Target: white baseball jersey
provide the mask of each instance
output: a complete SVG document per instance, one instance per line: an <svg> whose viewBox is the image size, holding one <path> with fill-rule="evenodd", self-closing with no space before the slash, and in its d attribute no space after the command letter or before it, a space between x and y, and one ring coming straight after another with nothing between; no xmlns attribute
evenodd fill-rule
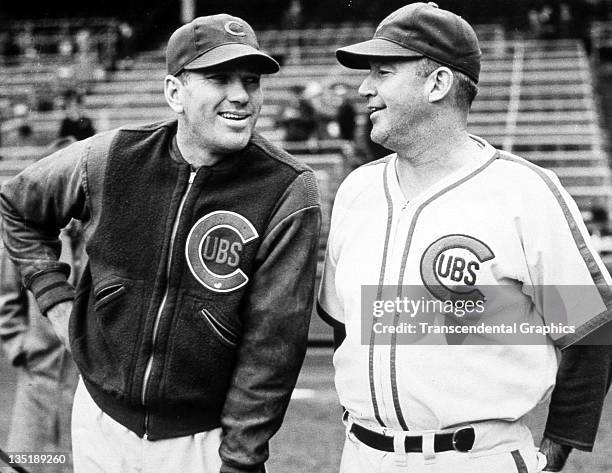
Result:
<svg viewBox="0 0 612 473"><path fill-rule="evenodd" d="M516 156L496 150L480 138L472 137L482 150L476 162L459 169L407 203L400 188L395 170L396 154L357 169L342 183L335 200L319 302L321 315L329 324L345 324L347 336L334 355L335 381L341 403L361 424L405 430L439 429L489 419L518 420L547 397L554 385L557 368L556 348L568 346L612 318L612 300L609 275L593 248L577 207L554 174ZM522 328L521 322L550 326L563 325L564 332L546 335L542 344L503 344L503 336L469 335L470 344L444 344L444 335L425 335L418 344L401 342L401 336L382 342L384 336L371 329L377 318L363 319L362 292L363 286L420 288L433 299L451 298L466 287L482 295L488 307L483 316ZM370 335L364 339L362 321Z"/></svg>

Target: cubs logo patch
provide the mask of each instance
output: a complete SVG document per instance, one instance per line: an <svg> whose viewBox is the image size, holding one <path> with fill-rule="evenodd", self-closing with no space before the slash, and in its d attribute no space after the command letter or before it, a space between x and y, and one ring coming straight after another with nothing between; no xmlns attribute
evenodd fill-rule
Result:
<svg viewBox="0 0 612 473"><path fill-rule="evenodd" d="M223 293L234 291L245 285L250 280L247 276L239 267L244 246L249 242L257 238L258 234L251 222L241 215L230 211L216 211L208 214L198 220L189 232L185 248L186 259L191 272L202 285L213 291Z"/></svg>
<svg viewBox="0 0 612 473"><path fill-rule="evenodd" d="M441 300L471 299L476 300L483 299L484 295L476 287L478 276L481 264L494 258L495 256L491 249L484 243L477 239L466 235L453 234L442 237L431 244L425 251L421 259L420 269L422 281L432 295Z"/></svg>

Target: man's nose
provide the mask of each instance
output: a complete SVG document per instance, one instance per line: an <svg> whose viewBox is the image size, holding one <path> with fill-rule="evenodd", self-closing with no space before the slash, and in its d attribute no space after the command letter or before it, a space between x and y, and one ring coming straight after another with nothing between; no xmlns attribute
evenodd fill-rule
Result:
<svg viewBox="0 0 612 473"><path fill-rule="evenodd" d="M375 95L375 90L372 79L371 74L371 73L365 77L360 86L358 90L358 92L362 97L366 97L370 96Z"/></svg>
<svg viewBox="0 0 612 473"><path fill-rule="evenodd" d="M245 103L249 101L249 95L244 83L241 78L233 78L228 84L228 93L227 91L228 100L232 102Z"/></svg>

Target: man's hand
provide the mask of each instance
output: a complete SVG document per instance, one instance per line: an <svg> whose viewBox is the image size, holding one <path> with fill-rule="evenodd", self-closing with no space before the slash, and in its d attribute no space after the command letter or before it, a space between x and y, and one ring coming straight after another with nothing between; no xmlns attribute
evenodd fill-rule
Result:
<svg viewBox="0 0 612 473"><path fill-rule="evenodd" d="M540 452L546 456L547 460L547 464L543 471L558 472L562 470L572 449L572 447L561 445L546 437L544 437L540 446Z"/></svg>
<svg viewBox="0 0 612 473"><path fill-rule="evenodd" d="M72 309L73 303L72 301L64 301L50 308L47 312L47 317L51 323L56 334L65 347L70 353L69 336L69 320Z"/></svg>

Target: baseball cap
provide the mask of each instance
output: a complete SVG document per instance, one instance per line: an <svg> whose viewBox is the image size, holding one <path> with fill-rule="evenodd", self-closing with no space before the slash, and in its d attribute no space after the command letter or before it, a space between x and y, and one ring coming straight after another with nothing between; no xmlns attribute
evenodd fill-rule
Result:
<svg viewBox="0 0 612 473"><path fill-rule="evenodd" d="M406 5L387 16L378 26L372 39L341 48L336 51L336 57L341 64L349 68L358 69L369 69L369 60L385 58L392 59L427 57L444 65L464 73L478 83L481 53L477 37L472 27L461 17L451 12L441 9L434 2L424 3L419 2Z"/></svg>
<svg viewBox="0 0 612 473"><path fill-rule="evenodd" d="M167 74L175 75L184 70L191 70L211 67L241 58L249 58L255 62L262 73L274 73L279 71L279 64L270 56L261 51L254 31L249 24L240 18L224 14L218 14L209 16L199 17L177 29L171 36L168 42L166 53Z"/></svg>

